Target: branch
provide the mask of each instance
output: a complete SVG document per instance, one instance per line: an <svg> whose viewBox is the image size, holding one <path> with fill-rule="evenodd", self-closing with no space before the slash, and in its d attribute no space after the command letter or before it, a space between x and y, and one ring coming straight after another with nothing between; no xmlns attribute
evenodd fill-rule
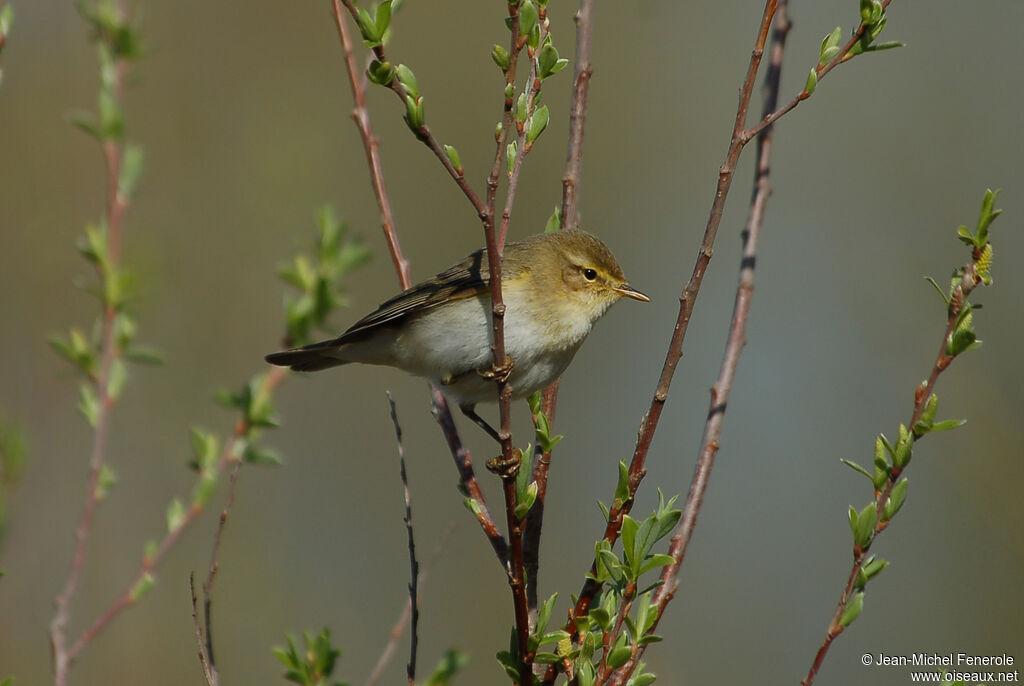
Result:
<svg viewBox="0 0 1024 686"><path fill-rule="evenodd" d="M978 242L974 245L972 260L955 275L947 302L947 322L940 347L928 377L916 389L905 456L901 461L898 457L903 438L898 445L890 465L884 456L885 479L884 486L875 481L874 523L866 539L862 541L855 538L851 570L825 635L806 676L801 682L802 686L810 686L822 664L832 643L858 615L848 615L848 606L856 590L859 594L873 574L864 569L869 562L868 552L875 539L886 529L902 503L903 494L890 512L890 498L911 459L911 446L918 440L931 431L940 429L932 423L938 397L932 395L938 378L950 365L956 356L977 344L970 320L971 307L966 298L981 283L989 283L988 270L992 255L991 245L981 235L986 229L979 228ZM999 213L990 207L996 195L988 192L980 223L990 223ZM957 335L963 331L970 335L969 342L954 348ZM952 421L946 428L959 425ZM876 462L875 469L882 467ZM901 426L901 435L906 431Z"/></svg>
<svg viewBox="0 0 1024 686"><path fill-rule="evenodd" d="M578 193L581 180L585 119L589 85L593 70L590 61L590 52L593 24L593 11L596 0L581 0L579 9L575 16L575 21L577 28L576 51L573 82L574 86L570 115L570 128L565 171L563 178L563 193L561 209L561 228L579 228L578 205Z"/></svg>
<svg viewBox="0 0 1024 686"><path fill-rule="evenodd" d="M390 412L396 436L397 447L400 463L400 474L402 483L405 506L404 522L407 530L410 564L409 605L411 617L410 656L407 666L407 675L409 686L415 686L415 673L418 639L417 633L419 614L417 594L418 590L419 568L415 553L415 546L412 522L411 497L407 478L401 429L398 421L396 405L390 393L386 392L390 408Z"/></svg>
<svg viewBox="0 0 1024 686"><path fill-rule="evenodd" d="M593 27L593 12L596 0L581 0L580 7L574 18L577 27L573 88L570 111L570 126L561 210L561 228L578 228L578 191L582 171L584 128L590 81L593 70L590 60L590 49ZM538 485L537 497L527 517L524 541L524 554L527 583L527 597L531 621L536 617L538 598L539 550L551 456L550 451L542 451L538 445L535 452L533 479ZM560 379L543 391L542 410L550 426L554 425Z"/></svg>
<svg viewBox="0 0 1024 686"><path fill-rule="evenodd" d="M728 402L740 356L746 341L745 331L754 290L754 277L758 245L766 204L771 194L770 171L774 128L766 127L758 136L754 190L746 227L743 233L743 248L733 314L725 352L718 379L714 384L698 462L680 522L671 540L669 552L674 561L662 570L661 584L651 602L659 621L667 605L674 596L679 584L678 574L696 523L717 451ZM770 62L765 78L763 112L771 112L776 107L786 38L791 27L787 0L779 0L772 40ZM630 661L620 669L627 675L641 658L646 648L645 644L634 651Z"/></svg>
<svg viewBox="0 0 1024 686"><path fill-rule="evenodd" d="M426 124L414 128L414 134L434 153L473 206L480 218L484 219L487 207L466 180L463 169L455 167ZM335 20L346 52L346 61L351 63L351 41L348 36L341 13L343 6L358 25L358 14L352 0L332 0ZM408 92L398 78L393 78L387 85L399 98L404 105ZM355 76L354 62L348 69L351 83L354 91L363 89ZM383 46L378 45L372 48L375 57L381 63L387 62ZM360 99L357 99L357 110L359 106ZM364 105L361 110L366 113Z"/></svg>
<svg viewBox="0 0 1024 686"><path fill-rule="evenodd" d="M72 662L84 648L116 618L123 611L137 602L145 590L153 583L152 572L158 566L186 529L205 509L203 505L193 502L177 525L167 533L153 554L144 556L138 572L115 600L79 637L67 652L68 663ZM250 426L243 420L239 420L236 424L230 439L225 445L219 457L214 471L219 474L231 463L236 462L239 458L235 456L236 444L248 433ZM273 367L264 378L263 390L267 393L271 392L287 377L284 368Z"/></svg>
<svg viewBox="0 0 1024 686"><path fill-rule="evenodd" d="M371 673L363 686L376 686L397 647L397 643L412 617L412 610L410 599L407 599L399 616L389 633L389 639ZM445 547L448 540L455 530L455 525L451 524L446 528L439 541L430 554L418 575L418 588L422 589L427 578L429 572Z"/></svg>
<svg viewBox="0 0 1024 686"><path fill-rule="evenodd" d="M212 633L212 589L216 574L219 569L218 556L224 528L234 501L237 481L242 461L236 460L231 471L225 505L218 520L207 578L203 586L203 597L205 632L199 624L196 609L196 598L192 573L190 576L190 586L192 591L193 617L196 628L200 662L209 685L215 686L219 685L219 674L215 663Z"/></svg>
<svg viewBox="0 0 1024 686"><path fill-rule="evenodd" d="M116 402L110 391L111 373L115 363L121 359L123 351L114 334L119 305L105 295L101 334L103 352L99 372L95 380L99 408L94 423L94 435L90 459L85 503L76 529L74 551L70 569L63 588L55 600L55 613L50 625L50 637L53 651L54 681L57 686L65 685L76 651L67 649L66 629L69 618L69 606L76 593L84 564L88 540L101 496L100 479L107 443L110 412ZM129 200L121 191L119 184L124 151L123 140L107 138L101 142L105 162L107 190L106 209L106 260L98 260L96 264L101 283L116 276L121 246L121 221ZM118 105L123 101L123 87L128 64L125 59L119 57L114 60L111 93ZM124 10L119 4L114 6L119 22L123 20Z"/></svg>
<svg viewBox="0 0 1024 686"><path fill-rule="evenodd" d="M354 6L345 0L332 0L333 14L345 56L348 78L356 105L353 115L363 140L371 175L372 184L381 214L382 226L398 275L401 288L405 290L410 287L409 264L402 254L384 181L381 161L377 151L377 142L370 125L369 112L366 108L364 87L354 60L351 37L344 16L344 8L355 16ZM432 399L432 412L442 429L463 483L477 507L473 512L491 543L502 566L507 569L508 561L507 545L487 507L485 499L474 474L469 452L464 449L446 400L434 384L430 384ZM462 177L461 170L456 171L442 149L439 157L456 180ZM467 194L476 195L463 181L460 185Z"/></svg>
<svg viewBox="0 0 1024 686"><path fill-rule="evenodd" d="M645 474L644 464L665 403L677 364L682 355L682 346L696 299L712 255L712 249L721 220L724 204L731 186L734 170L744 143L741 136L756 76L778 0L767 0L745 79L742 86L730 145L725 161L719 171L719 180L701 248L691 277L681 293L679 311L660 378L649 408L641 422L636 447L629 467L628 478L629 497L613 504L603 538L611 543L616 542L622 523L622 518L631 508L634 494ZM585 614L601 587L600 583L588 578L575 605L571 610L564 629L576 637L578 633L573 620ZM546 676L545 683L554 683L554 669L552 665ZM597 568L592 567L591 574L595 573Z"/></svg>

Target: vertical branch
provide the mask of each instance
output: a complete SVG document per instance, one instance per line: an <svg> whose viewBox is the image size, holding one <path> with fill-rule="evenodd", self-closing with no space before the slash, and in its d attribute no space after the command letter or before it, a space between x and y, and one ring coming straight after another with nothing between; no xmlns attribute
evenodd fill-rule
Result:
<svg viewBox="0 0 1024 686"><path fill-rule="evenodd" d="M123 352L114 335L119 305L110 298L105 297L101 329L102 356L95 384L98 401L98 412L95 420L93 441L89 463L86 498L75 534L75 546L68 576L62 589L55 600L55 613L50 626L55 685L65 685L73 657L68 651L66 632L71 603L76 593L84 564L88 540L100 498L99 482L106 450L110 415L115 401L110 392L111 373L114 365L121 357ZM107 195L105 211L106 217L106 260L96 262L101 282L115 277L120 255L121 219L129 203L119 184L124 148L122 139L105 138L102 143L106 172ZM123 86L128 64L123 57L114 55L111 94L119 106L123 100ZM124 9L119 3L114 6L119 22L123 21Z"/></svg>
<svg viewBox="0 0 1024 686"><path fill-rule="evenodd" d="M674 561L662 570L661 584L655 593L652 608L660 620L668 603L674 596L679 584L678 572L696 523L716 455L728 401L739 360L745 343L745 332L753 294L757 250L766 204L771 194L770 169L774 128L766 126L757 137L757 159L751 205L746 226L742 234L743 244L739 278L728 339L718 379L713 387L699 458L680 522L671 540L669 552ZM778 0L768 69L765 75L763 109L764 114L772 113L777 104L785 42L791 26L787 10L787 0ZM623 684L646 650L645 644L635 647L630 660L617 671L611 684ZM742 126L742 120L737 120L737 126Z"/></svg>
<svg viewBox="0 0 1024 686"><path fill-rule="evenodd" d="M563 178L563 193L561 209L561 228L579 228L578 209L578 196L581 179L585 122L587 101L592 70L590 55L595 0L581 0L579 9L575 16L575 21L577 28L576 53L573 78L574 86L570 115L570 129L565 172Z"/></svg>
<svg viewBox="0 0 1024 686"><path fill-rule="evenodd" d="M356 104L353 115L363 141L374 191L381 214L382 226L402 289L408 289L411 285L408 262L402 253L383 177L377 142L370 125L369 112L365 106L364 84L354 58L352 41L344 14L347 9L355 17L355 9L349 0L332 0L333 15L342 45L350 87ZM431 384L432 411L444 434L462 481L476 504L475 515L495 551L500 563L506 568L508 561L507 544L498 529L474 474L469 452L464 449L446 400L438 388ZM461 170L455 170L450 161L428 130L424 130L425 140L456 180L479 213L486 214L484 205L464 180ZM393 88L402 89L396 78ZM379 56L383 57L382 49Z"/></svg>
<svg viewBox="0 0 1024 686"><path fill-rule="evenodd" d="M396 405L390 393L386 392L390 408L390 412L396 436L397 449L400 463L400 475L403 487L403 492L405 507L404 521L407 531L410 564L409 605L411 615L410 656L407 665L407 675L409 686L415 686L415 677L418 640L418 624L419 616L418 597L419 565L416 558L414 536L412 522L411 497L407 477L401 428L398 421Z"/></svg>
<svg viewBox="0 0 1024 686"><path fill-rule="evenodd" d="M595 0L581 0L579 9L574 18L576 25L576 50L574 60L573 89L570 110L570 123L561 209L561 228L578 228L578 195L582 172L584 131L590 83L593 70L590 58ZM533 479L538 485L537 498L527 517L524 541L524 553L526 568L528 605L532 622L536 614L538 599L537 581L539 569L539 551L551 454L538 447L535 451ZM556 381L543 391L542 409L550 425L554 424L560 380Z"/></svg>
<svg viewBox="0 0 1024 686"><path fill-rule="evenodd" d="M203 585L203 608L205 631L199 623L196 606L196 599L193 575L190 574L190 585L192 593L193 615L196 628L200 662L209 685L216 686L219 682L219 673L216 667L213 645L212 630L212 591L215 578L219 568L218 556L225 526L234 501L238 476L240 472L241 460L232 456L234 463L229 479L226 501L218 520L207 578Z"/></svg>
<svg viewBox="0 0 1024 686"><path fill-rule="evenodd" d="M355 104L352 116L359 130L368 162L371 178L371 182L381 216L381 225L402 289L407 289L411 286L410 267L409 261L404 257L395 228L391 208L383 178L378 141L372 131L359 69L356 64L348 27L342 16L342 8L340 0L333 0L333 14L343 49L346 68Z"/></svg>

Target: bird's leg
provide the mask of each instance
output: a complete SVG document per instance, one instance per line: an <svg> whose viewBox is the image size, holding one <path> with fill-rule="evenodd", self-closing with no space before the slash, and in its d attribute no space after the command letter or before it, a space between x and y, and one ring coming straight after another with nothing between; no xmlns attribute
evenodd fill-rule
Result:
<svg viewBox="0 0 1024 686"><path fill-rule="evenodd" d="M492 427L481 417L475 411L475 406L471 405L460 405L460 409L463 414L470 419L482 429L497 442L501 444L501 438L498 432Z"/></svg>
<svg viewBox="0 0 1024 686"><path fill-rule="evenodd" d="M503 383L507 382L514 368L515 364L513 359L506 356L505 363L499 366L495 364L491 369L483 369L477 370L477 374L485 379L495 381L499 383Z"/></svg>
<svg viewBox="0 0 1024 686"><path fill-rule="evenodd" d="M519 449L515 449L511 458L506 460L500 456L488 460L486 464L487 469L504 480L515 478L519 470L523 455ZM476 413L473 405L460 405L461 412L475 423L497 442L501 444L501 438L498 432Z"/></svg>

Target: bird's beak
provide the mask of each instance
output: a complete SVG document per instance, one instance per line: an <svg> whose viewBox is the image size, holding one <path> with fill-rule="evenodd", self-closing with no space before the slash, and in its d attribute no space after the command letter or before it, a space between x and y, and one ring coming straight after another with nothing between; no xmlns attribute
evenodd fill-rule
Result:
<svg viewBox="0 0 1024 686"><path fill-rule="evenodd" d="M650 302L650 298L645 294L635 289L626 283L622 284L612 289L621 296L637 300L643 302Z"/></svg>

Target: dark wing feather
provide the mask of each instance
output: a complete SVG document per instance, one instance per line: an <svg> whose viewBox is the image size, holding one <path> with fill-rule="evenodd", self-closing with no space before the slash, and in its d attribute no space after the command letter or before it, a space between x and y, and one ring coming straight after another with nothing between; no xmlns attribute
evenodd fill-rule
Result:
<svg viewBox="0 0 1024 686"><path fill-rule="evenodd" d="M379 326L397 322L411 314L423 311L448 301L471 297L486 291L488 287L489 273L485 250L481 249L469 255L466 259L431 279L416 285L383 303L378 309L358 321L337 339L335 343L342 343Z"/></svg>

